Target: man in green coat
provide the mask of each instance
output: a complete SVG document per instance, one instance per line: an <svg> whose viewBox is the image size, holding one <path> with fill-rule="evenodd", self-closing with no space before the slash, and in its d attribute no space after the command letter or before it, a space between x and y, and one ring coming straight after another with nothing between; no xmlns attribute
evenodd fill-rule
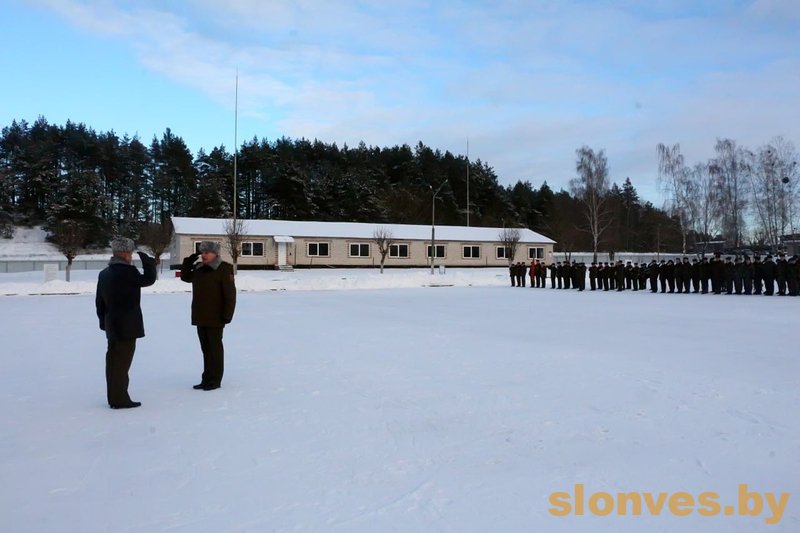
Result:
<svg viewBox="0 0 800 533"><path fill-rule="evenodd" d="M230 323L233 317L236 301L236 290L232 265L220 259L220 244L212 241L202 241L199 246L199 253L194 253L183 260L180 274L182 281L192 284L191 323L196 326L203 357L204 367L201 382L192 388L207 391L220 388L224 369L224 349L222 340L224 326ZM202 262L196 263L199 256Z"/></svg>

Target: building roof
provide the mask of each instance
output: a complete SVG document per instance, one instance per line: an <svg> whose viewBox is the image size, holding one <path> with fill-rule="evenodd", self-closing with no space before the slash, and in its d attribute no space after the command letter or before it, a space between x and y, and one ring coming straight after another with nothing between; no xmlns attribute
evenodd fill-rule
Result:
<svg viewBox="0 0 800 533"><path fill-rule="evenodd" d="M283 236L333 238L374 239L374 231L380 228L391 232L393 240L430 240L432 226L424 225L363 223L347 222L292 221L280 220L246 220L245 234L252 236ZM443 241L499 242L503 228L489 227L435 225L436 239ZM172 220L176 235L224 235L225 219L174 217ZM555 244L553 240L526 228L517 228L520 233L520 243L537 244Z"/></svg>

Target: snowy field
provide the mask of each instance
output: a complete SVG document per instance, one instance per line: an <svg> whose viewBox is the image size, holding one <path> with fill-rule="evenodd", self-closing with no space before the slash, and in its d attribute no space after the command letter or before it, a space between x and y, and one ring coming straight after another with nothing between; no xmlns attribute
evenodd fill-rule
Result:
<svg viewBox="0 0 800 533"><path fill-rule="evenodd" d="M139 341L131 373L131 397L144 403L142 408L116 412L105 405L104 342L92 307L96 272L74 272L75 283L42 282L42 272L0 275L1 349L0 400L0 532L124 531L481 532L800 531L800 358L797 347L800 298L587 292L510 288L503 269L429 274L425 271L354 271L242 272L237 282L241 291L234 323L225 330L226 368L222 389L210 392L192 390L202 371L198 343L189 321L189 288L168 273L142 297L147 337ZM718 493L720 504L737 504L737 487L745 482L751 491L792 494L778 524L765 523L772 514L766 503L760 516L700 516L674 516L665 505L659 516L594 515L553 517L549 495L583 484L587 492Z"/></svg>

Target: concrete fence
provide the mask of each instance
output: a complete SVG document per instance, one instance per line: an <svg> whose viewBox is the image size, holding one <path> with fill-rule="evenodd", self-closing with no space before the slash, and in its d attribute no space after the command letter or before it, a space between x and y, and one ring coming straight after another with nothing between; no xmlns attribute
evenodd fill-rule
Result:
<svg viewBox="0 0 800 533"><path fill-rule="evenodd" d="M17 273L35 271L44 271L44 264L59 264L58 271L66 271L67 260L27 259L24 260L0 260L0 273ZM108 265L108 258L100 259L74 260L72 264L72 270L100 270L104 268ZM134 258L134 263L137 267L141 267L141 263L138 258Z"/></svg>
<svg viewBox="0 0 800 533"><path fill-rule="evenodd" d="M698 257L694 254L666 253L626 253L620 252L613 254L613 259L606 253L597 253L597 262L615 262L620 260L624 263L630 262L633 263L648 263L653 260L659 262L662 260L668 261L687 257L691 259ZM570 261L583 262L588 265L592 263L594 255L590 252L576 252L569 254L562 252L554 252L552 256L555 262L567 260L568 256ZM714 254L706 254L708 258Z"/></svg>

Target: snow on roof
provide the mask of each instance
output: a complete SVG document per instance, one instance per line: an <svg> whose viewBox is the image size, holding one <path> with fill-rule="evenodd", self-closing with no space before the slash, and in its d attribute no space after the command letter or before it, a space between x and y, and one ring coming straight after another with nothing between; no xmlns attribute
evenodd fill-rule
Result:
<svg viewBox="0 0 800 533"><path fill-rule="evenodd" d="M343 222L296 221L274 220L246 220L246 234L252 236L277 236L340 238L373 239L375 230L380 228L391 232L393 239L428 240L431 235L431 227L426 225L386 224ZM436 240L454 241L496 242L500 240L499 236L503 229L494 227L452 226L436 225ZM224 227L225 219L174 217L172 221L177 235L225 235ZM520 231L520 243L554 244L554 241L536 232L523 228L515 228Z"/></svg>

